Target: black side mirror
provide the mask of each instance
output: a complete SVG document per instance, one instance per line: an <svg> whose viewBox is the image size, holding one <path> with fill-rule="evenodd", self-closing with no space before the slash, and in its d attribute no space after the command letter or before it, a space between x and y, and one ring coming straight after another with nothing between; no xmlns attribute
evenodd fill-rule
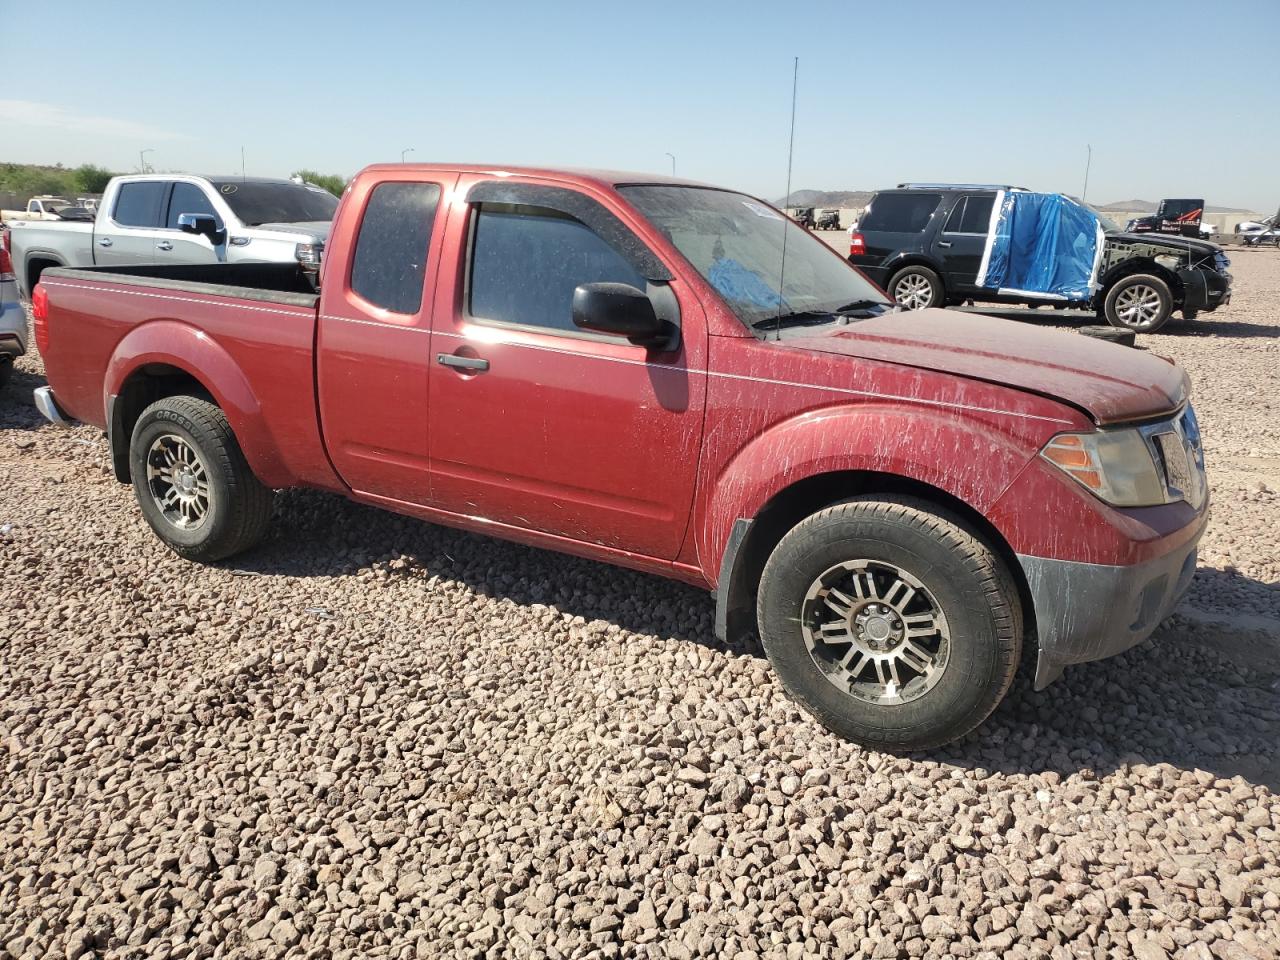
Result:
<svg viewBox="0 0 1280 960"><path fill-rule="evenodd" d="M180 230L186 233L205 236L215 245L220 245L223 241L224 231L218 228L216 219L212 216L207 214L183 213L178 215L178 226Z"/></svg>
<svg viewBox="0 0 1280 960"><path fill-rule="evenodd" d="M622 336L639 345L653 345L667 340L664 322L660 320L648 295L635 287L621 283L602 282L578 285L575 289L572 300L572 318L575 326L585 330Z"/></svg>

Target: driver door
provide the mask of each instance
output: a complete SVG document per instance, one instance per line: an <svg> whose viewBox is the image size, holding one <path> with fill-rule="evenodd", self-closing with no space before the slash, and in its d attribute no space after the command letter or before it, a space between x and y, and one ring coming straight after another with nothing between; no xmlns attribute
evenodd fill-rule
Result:
<svg viewBox="0 0 1280 960"><path fill-rule="evenodd" d="M432 368L428 408L432 499L437 507L458 514L670 561L679 553L693 500L705 400L706 336L701 307L690 293L677 291L662 263L621 221L622 212L579 190L527 180L497 182L463 177L449 218L450 241L465 257L465 268L441 277L432 317ZM571 320L571 299L577 284L620 281L644 289L677 317L681 336L671 349L649 349L622 338L580 331Z"/></svg>

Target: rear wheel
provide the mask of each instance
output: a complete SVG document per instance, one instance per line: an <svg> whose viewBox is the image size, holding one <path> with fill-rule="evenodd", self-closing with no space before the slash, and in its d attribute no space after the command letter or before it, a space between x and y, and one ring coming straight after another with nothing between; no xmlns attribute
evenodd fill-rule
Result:
<svg viewBox="0 0 1280 960"><path fill-rule="evenodd" d="M253 475L221 409L207 401L185 395L158 400L143 411L133 430L130 448L130 467L135 494L146 520L162 541L184 558L206 562L219 560L249 548L263 536L269 523L274 494Z"/></svg>
<svg viewBox="0 0 1280 960"><path fill-rule="evenodd" d="M1145 333L1155 332L1165 325L1171 314L1173 306L1172 295L1166 282L1159 277L1147 274L1133 274L1116 282L1107 293L1104 302L1104 316L1109 323L1115 326Z"/></svg>
<svg viewBox="0 0 1280 960"><path fill-rule="evenodd" d="M937 273L926 267L914 265L903 268L895 273L889 282L888 291L895 301L908 309L922 309L941 305L944 299L944 289L941 279Z"/></svg>
<svg viewBox="0 0 1280 960"><path fill-rule="evenodd" d="M959 738L981 724L1003 698L1016 671L1021 649L1021 615L1016 588L998 556L955 519L923 500L860 498L822 510L801 522L782 539L768 561L760 581L758 615L764 648L788 692L824 725L841 736L867 746L895 750L925 749Z"/></svg>

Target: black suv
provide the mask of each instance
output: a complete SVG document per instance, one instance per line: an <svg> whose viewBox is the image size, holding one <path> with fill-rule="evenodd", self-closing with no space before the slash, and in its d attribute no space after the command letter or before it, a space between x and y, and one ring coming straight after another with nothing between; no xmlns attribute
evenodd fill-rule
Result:
<svg viewBox="0 0 1280 960"><path fill-rule="evenodd" d="M1229 261L1218 245L1190 238L1155 234L1127 234L1100 213L1105 239L1094 295L1084 302L1022 294L1008 295L977 285L997 193L1023 189L1009 186L945 184L902 184L898 188L875 193L851 235L850 261L904 306L914 309L976 301L1094 309L1114 326L1150 333L1165 325L1172 312L1179 309L1186 320L1230 302Z"/></svg>

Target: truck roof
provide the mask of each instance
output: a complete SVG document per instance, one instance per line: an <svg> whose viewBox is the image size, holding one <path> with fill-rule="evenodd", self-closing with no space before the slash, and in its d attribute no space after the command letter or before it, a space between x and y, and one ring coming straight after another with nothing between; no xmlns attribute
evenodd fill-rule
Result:
<svg viewBox="0 0 1280 960"><path fill-rule="evenodd" d="M524 166L470 163L387 163L368 165L360 172L397 172L410 171L489 174L498 176L515 175L539 177L581 183L590 183L608 188L629 184L650 184L707 188L725 190L725 187L689 179L648 172L634 172L587 168Z"/></svg>

